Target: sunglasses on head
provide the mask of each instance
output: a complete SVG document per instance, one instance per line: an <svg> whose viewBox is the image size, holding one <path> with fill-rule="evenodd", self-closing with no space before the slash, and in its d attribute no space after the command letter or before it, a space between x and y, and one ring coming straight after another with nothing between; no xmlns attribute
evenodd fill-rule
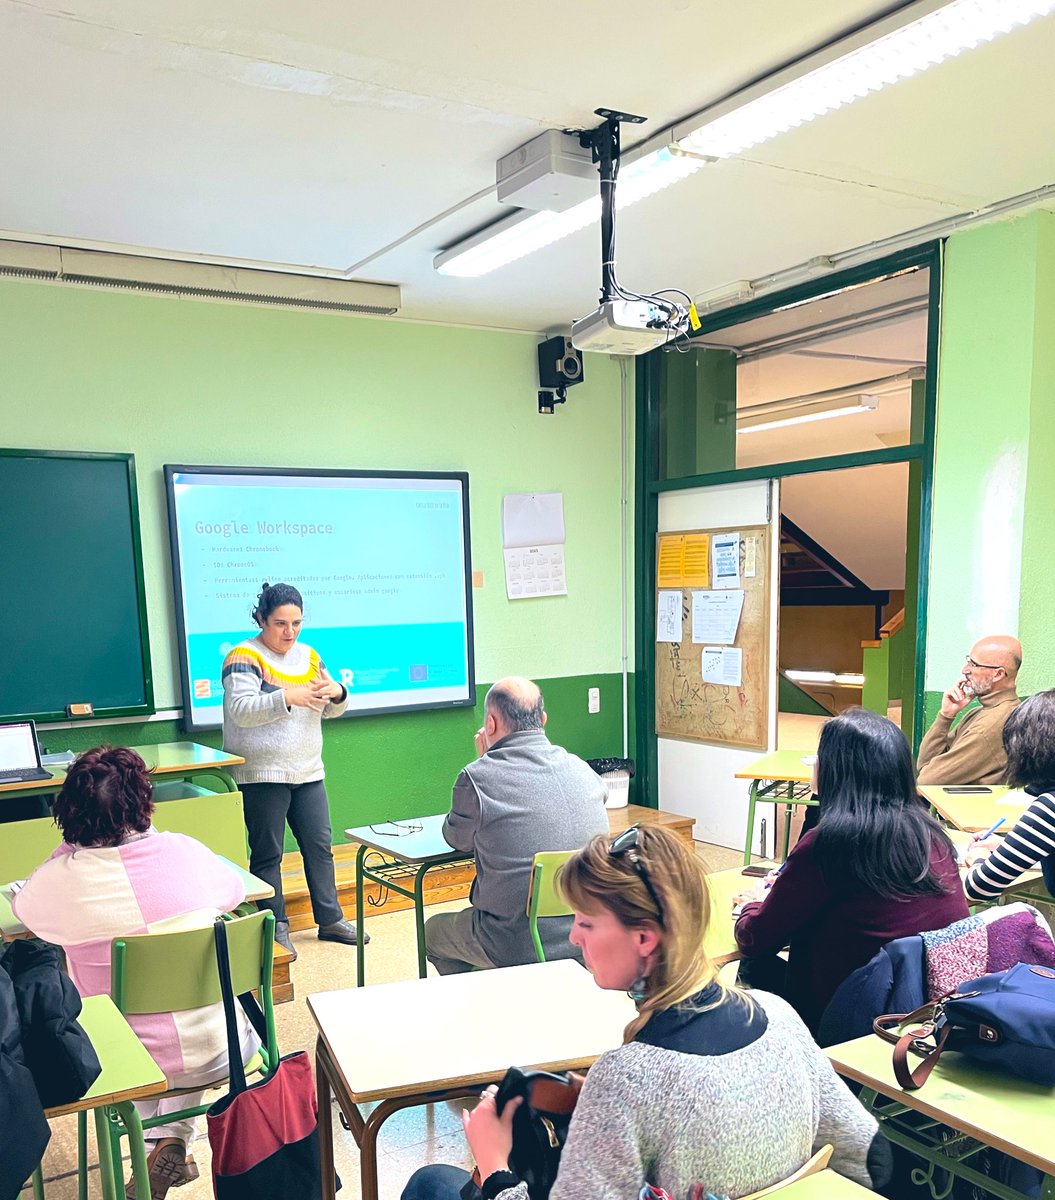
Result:
<svg viewBox="0 0 1055 1200"><path fill-rule="evenodd" d="M609 847L609 855L620 858L625 856L642 881L656 909L658 922L662 928L664 924L664 909L641 857L640 846L641 828L635 825L622 832L613 839Z"/></svg>

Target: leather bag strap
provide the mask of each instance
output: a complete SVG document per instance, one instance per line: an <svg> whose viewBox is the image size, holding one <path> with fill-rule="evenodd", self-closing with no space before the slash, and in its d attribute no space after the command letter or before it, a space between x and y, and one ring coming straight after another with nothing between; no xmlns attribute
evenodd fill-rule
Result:
<svg viewBox="0 0 1055 1200"><path fill-rule="evenodd" d="M944 1025L938 1035L934 1047L928 1051L922 1050L918 1031L909 1031L897 1040L893 1053L893 1069L898 1083L904 1090L911 1091L919 1089L930 1076L940 1057L950 1032L949 1025ZM909 1067L908 1054L910 1050L920 1055L922 1060L914 1070Z"/></svg>
<svg viewBox="0 0 1055 1200"><path fill-rule="evenodd" d="M887 1014L876 1017L873 1021L873 1031L886 1041L896 1046L903 1036L893 1030L907 1024L920 1022L932 1024L935 1014L936 1004L932 1002L922 1006L906 1014ZM913 1030L913 1036L918 1037L925 1036L928 1030L924 1029Z"/></svg>

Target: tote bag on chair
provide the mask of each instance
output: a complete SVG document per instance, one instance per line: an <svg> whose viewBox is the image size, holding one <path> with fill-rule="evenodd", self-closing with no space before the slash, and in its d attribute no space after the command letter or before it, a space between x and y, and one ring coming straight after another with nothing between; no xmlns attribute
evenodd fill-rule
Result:
<svg viewBox="0 0 1055 1200"><path fill-rule="evenodd" d="M225 1014L229 1060L229 1092L207 1110L208 1135L212 1151L213 1186L217 1200L319 1200L322 1194L318 1136L317 1100L309 1055L301 1051L282 1057L263 1080L248 1086L242 1064L224 921L215 921L216 954ZM254 1027L263 1039L263 1014L251 993L238 999Z"/></svg>

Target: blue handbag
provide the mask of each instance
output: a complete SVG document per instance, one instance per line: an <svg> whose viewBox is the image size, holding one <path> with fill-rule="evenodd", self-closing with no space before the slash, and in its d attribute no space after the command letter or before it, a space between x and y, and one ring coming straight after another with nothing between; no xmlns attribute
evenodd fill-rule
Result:
<svg viewBox="0 0 1055 1200"><path fill-rule="evenodd" d="M874 1030L894 1045L894 1070L898 1083L905 1090L917 1090L925 1081L946 1049L962 1053L1035 1083L1055 1087L1055 971L1049 967L1020 963L1006 970L965 982L952 993L909 1014L880 1016L874 1020ZM909 1067L907 1055L912 1052L923 1060L914 1070ZM908 1026L900 1036L892 1031L898 1026Z"/></svg>

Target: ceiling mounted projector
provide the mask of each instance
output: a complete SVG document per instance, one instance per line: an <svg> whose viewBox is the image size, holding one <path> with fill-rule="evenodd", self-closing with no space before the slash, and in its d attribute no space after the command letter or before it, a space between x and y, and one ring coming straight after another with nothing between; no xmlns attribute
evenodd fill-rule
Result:
<svg viewBox="0 0 1055 1200"><path fill-rule="evenodd" d="M581 143L590 149L593 160L598 164L601 217L601 276L600 305L595 311L573 322L571 332L572 346L581 351L626 355L640 355L663 345L687 332L690 325L695 330L700 329L700 319L690 296L679 289L671 288L649 294L638 294L623 287L617 279L615 257L616 191L621 151L620 126L621 122L642 123L646 118L600 107L595 112L604 119L602 125L578 135ZM683 305L674 296L685 300Z"/></svg>
<svg viewBox="0 0 1055 1200"><path fill-rule="evenodd" d="M592 313L573 322L571 329L572 345L580 351L627 355L639 355L664 344L671 338L667 323L669 313L647 300L620 300L606 302Z"/></svg>

